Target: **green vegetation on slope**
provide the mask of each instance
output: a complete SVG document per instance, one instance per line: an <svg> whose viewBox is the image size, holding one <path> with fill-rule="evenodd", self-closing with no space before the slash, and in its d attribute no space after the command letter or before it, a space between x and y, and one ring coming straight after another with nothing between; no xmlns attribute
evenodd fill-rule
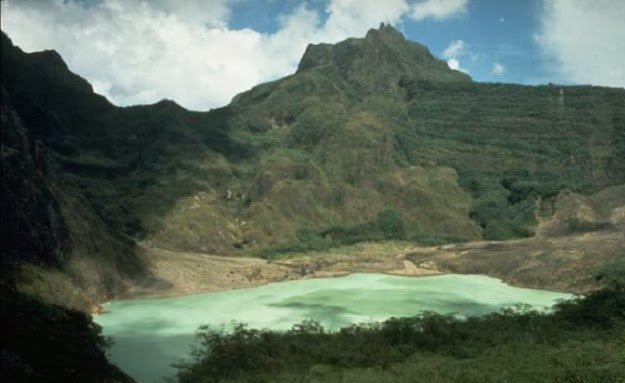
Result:
<svg viewBox="0 0 625 383"><path fill-rule="evenodd" d="M281 254L298 253L313 251L322 251L337 247L363 242L402 241L406 240L424 245L440 245L448 243L456 243L465 242L466 238L437 234L425 234L415 233L407 239L402 216L396 211L389 208L380 212L374 220L364 223L349 225L335 225L322 228L304 228L297 231L296 236L297 242L284 245L278 245L262 249L258 254L264 258L271 259Z"/></svg>
<svg viewBox="0 0 625 383"><path fill-rule="evenodd" d="M535 201L551 201L562 189L587 194L597 191L609 184L622 184L625 177L625 157L618 154L624 149L619 137L625 133L625 97L622 90L584 86L566 87L552 85L533 87L503 84L434 84L416 82L406 85L408 109L414 125L401 131L402 150L411 161L419 163L430 161L454 167L460 175L460 185L473 196L472 217L482 226L484 238L503 239L528 235L534 222Z"/></svg>
<svg viewBox="0 0 625 383"><path fill-rule="evenodd" d="M494 239L526 237L534 234L537 215L550 215L554 198L563 190L588 194L625 181L625 158L619 154L623 149L625 94L624 90L595 87L529 86L472 83L467 77L445 72L447 68L431 58L425 48L409 43L385 26L379 31L371 31L365 39L351 39L333 46L323 45L308 47L296 75L257 87L237 97L231 106L241 118L249 142L273 142L269 149L286 157L305 157L322 175L312 182L327 181L332 186L316 190L316 200L303 202L313 214L306 221L320 231L337 224L349 228L371 222L380 211L390 208L400 212L409 238L422 235ZM421 170L452 169L458 176L447 184L424 189L425 185L433 182L432 175L421 172L417 178L396 177L398 172L407 173L416 168ZM296 232L304 227L297 220L294 229L280 231L290 241L286 246L298 249L310 246ZM279 196L288 202L304 192L304 182L290 183L292 194ZM323 216L326 195L340 206ZM264 193L249 202L267 203L276 197ZM280 203L272 204L272 220L280 220ZM271 186L284 181L273 177Z"/></svg>
<svg viewBox="0 0 625 383"><path fill-rule="evenodd" d="M373 224L384 211L397 211L407 240L438 244L448 240L503 239L533 235L537 216L552 214L552 200L564 189L586 194L625 182L625 90L594 87L526 86L474 83L467 75L450 69L422 46L406 40L391 27L383 26L360 39L350 39L334 45L309 45L295 74L241 93L226 107L206 112L189 112L169 100L146 106L118 108L92 92L88 83L71 73L56 53L25 54L3 37L3 85L33 142L42 141L56 170L54 183L61 196L72 195L86 217L105 226L117 244L136 238L169 250L223 253L239 252L269 254L387 238Z"/></svg>
<svg viewBox="0 0 625 383"><path fill-rule="evenodd" d="M550 314L519 307L483 316L462 319L430 313L404 318L392 318L382 323L353 325L329 334L315 321L306 321L285 332L250 329L239 323L230 331L202 327L198 333L200 345L192 362L180 364L177 378L180 383L211 382L510 382L622 382L625 371L625 264L611 264L611 270L619 270L604 277L609 288L580 299L559 303Z"/></svg>

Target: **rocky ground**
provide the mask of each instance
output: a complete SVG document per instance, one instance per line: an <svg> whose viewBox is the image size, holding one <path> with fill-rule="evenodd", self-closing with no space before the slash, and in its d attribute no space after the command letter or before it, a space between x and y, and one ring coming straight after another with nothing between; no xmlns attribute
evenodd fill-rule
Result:
<svg viewBox="0 0 625 383"><path fill-rule="evenodd" d="M146 257L149 261L151 271L159 282L130 288L127 298L165 296L252 287L271 282L296 279L338 276L356 272L373 272L412 276L433 275L447 273L482 274L500 278L512 285L578 293L584 293L596 287L593 275L598 267L625 255L625 230L621 227L604 230L546 238L539 237L514 241L496 242L475 242L434 247L420 247L408 246L404 243L380 244L362 244L325 253L310 253L272 261L248 257L228 257L194 253L178 253L155 248L146 249Z"/></svg>

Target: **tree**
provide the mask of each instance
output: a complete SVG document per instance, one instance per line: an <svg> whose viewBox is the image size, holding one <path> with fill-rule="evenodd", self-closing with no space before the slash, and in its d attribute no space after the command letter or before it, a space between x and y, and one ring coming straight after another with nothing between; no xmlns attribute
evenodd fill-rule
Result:
<svg viewBox="0 0 625 383"><path fill-rule="evenodd" d="M379 228L382 232L385 239L390 240L401 240L405 239L405 234L403 221L400 215L394 210L390 209L387 209L380 212L377 217L377 223Z"/></svg>

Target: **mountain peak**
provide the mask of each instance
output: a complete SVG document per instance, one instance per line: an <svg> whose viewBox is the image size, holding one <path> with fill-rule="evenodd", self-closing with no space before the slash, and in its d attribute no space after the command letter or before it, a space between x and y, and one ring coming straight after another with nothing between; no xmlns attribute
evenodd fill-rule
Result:
<svg viewBox="0 0 625 383"><path fill-rule="evenodd" d="M404 36L392 26L390 24L386 24L382 22L377 30L373 28L368 31L364 39L374 42L383 43L393 43L401 42L406 40Z"/></svg>
<svg viewBox="0 0 625 383"><path fill-rule="evenodd" d="M27 66L30 76L33 80L28 83L35 88L39 87L43 83L48 83L55 87L69 88L82 93L93 93L93 89L90 83L83 78L71 71L59 53L53 50L47 50L30 53L26 53L13 43L3 30L0 35L0 43L2 51L2 81L12 81L16 80L11 78L6 78L5 73L15 70L12 66Z"/></svg>
<svg viewBox="0 0 625 383"><path fill-rule="evenodd" d="M426 47L418 43L407 40L402 34L390 25L381 23L379 29L370 29L363 38L351 38L335 44L309 44L300 62L297 73L310 70L335 71L344 79L358 85L363 90L377 91L397 86L399 80L423 80L431 82L462 82L471 81L469 75L450 69L446 62L433 56Z"/></svg>

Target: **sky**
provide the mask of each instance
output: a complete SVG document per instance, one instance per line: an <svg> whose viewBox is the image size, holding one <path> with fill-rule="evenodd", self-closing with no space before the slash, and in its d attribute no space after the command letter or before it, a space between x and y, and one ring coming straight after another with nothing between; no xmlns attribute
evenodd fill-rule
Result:
<svg viewBox="0 0 625 383"><path fill-rule="evenodd" d="M587 84L625 88L625 0L143 0L4 0L1 4L1 23L3 31L26 52L53 49L59 52L72 70L89 81L97 92L118 105L148 104L167 98L193 110L205 110L226 105L235 95L259 83L269 81L294 73L307 45L311 43L335 43L350 37L363 37L368 29L377 27L383 22L392 25L410 40L426 45L434 55L446 61L450 68L468 73L475 81L529 84Z"/></svg>

